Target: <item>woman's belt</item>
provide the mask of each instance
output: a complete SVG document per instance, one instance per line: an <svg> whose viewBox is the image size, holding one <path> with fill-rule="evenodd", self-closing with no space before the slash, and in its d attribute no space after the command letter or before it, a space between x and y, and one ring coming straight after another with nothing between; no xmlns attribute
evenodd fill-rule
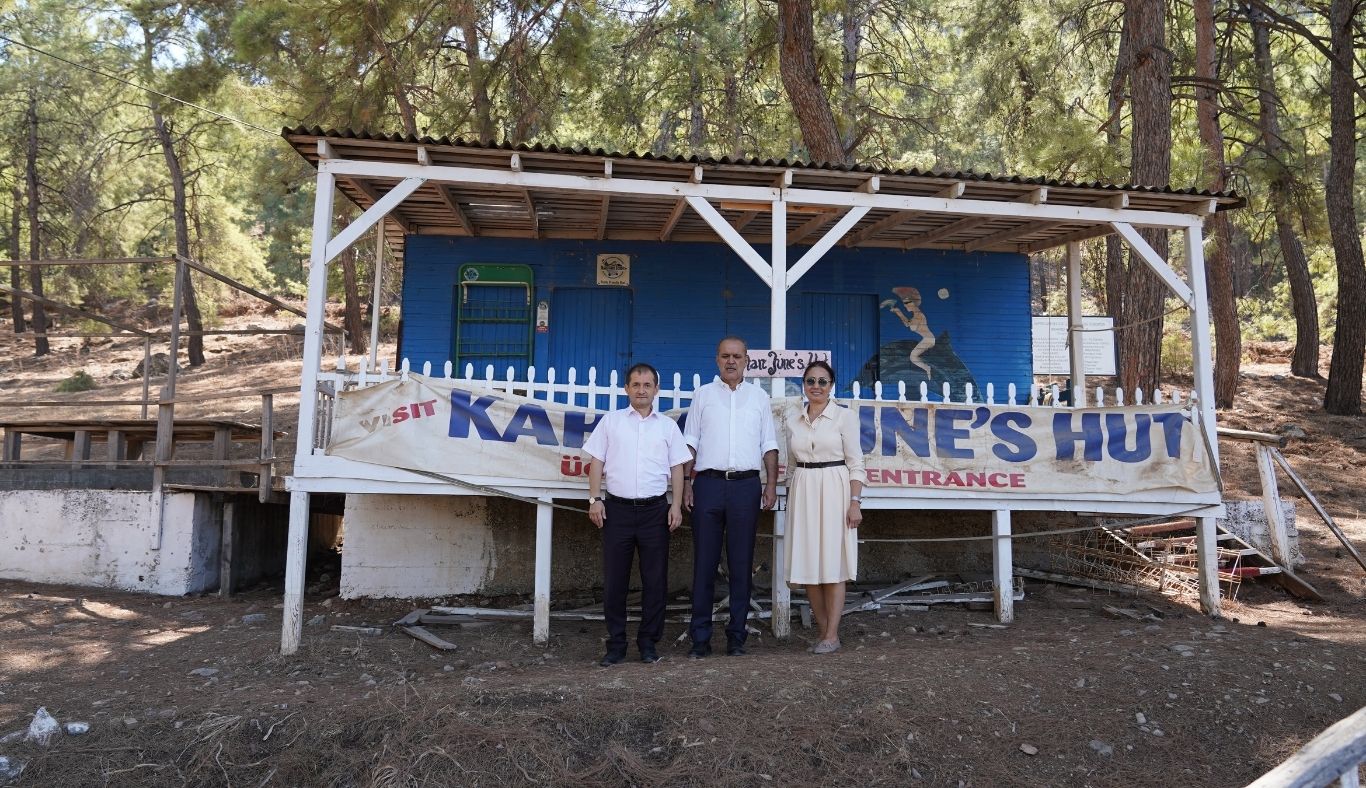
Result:
<svg viewBox="0 0 1366 788"><path fill-rule="evenodd" d="M799 468L814 469L834 467L842 467L846 465L845 460L832 460L834 461L812 462L800 462L796 463Z"/></svg>

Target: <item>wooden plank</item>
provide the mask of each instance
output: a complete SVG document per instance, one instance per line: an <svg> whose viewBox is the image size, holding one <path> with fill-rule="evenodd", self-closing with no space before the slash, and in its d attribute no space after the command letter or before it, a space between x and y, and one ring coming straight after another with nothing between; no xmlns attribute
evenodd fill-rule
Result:
<svg viewBox="0 0 1366 788"><path fill-rule="evenodd" d="M268 499L273 489L274 434L273 427L273 395L265 392L262 396L262 422L260 436L260 454L261 466L258 479L258 500L264 504Z"/></svg>
<svg viewBox="0 0 1366 788"><path fill-rule="evenodd" d="M902 248L908 250L935 242L972 229L992 221L992 217L967 217L930 231L916 235L906 239L902 243Z"/></svg>
<svg viewBox="0 0 1366 788"><path fill-rule="evenodd" d="M234 589L234 570L236 546L236 504L231 500L227 500L222 503L220 511L221 521L220 546L220 584L219 593L220 597L226 599L230 597Z"/></svg>
<svg viewBox="0 0 1366 788"><path fill-rule="evenodd" d="M356 626L344 625L332 625L331 630L335 632L348 633L372 637L382 635L383 631L377 627Z"/></svg>
<svg viewBox="0 0 1366 788"><path fill-rule="evenodd" d="M110 429L106 434L106 457L108 461L115 462L121 462L127 458L127 442L123 431L118 429Z"/></svg>
<svg viewBox="0 0 1366 788"><path fill-rule="evenodd" d="M91 435L89 430L82 429L76 431L71 445L72 451L72 455L71 459L79 466L80 462L84 460L89 460L91 455Z"/></svg>
<svg viewBox="0 0 1366 788"><path fill-rule="evenodd" d="M1287 569L1292 568L1288 535L1280 505L1280 499L1273 461L1270 455L1271 449L1266 443L1257 443L1255 449L1261 489L1261 496L1264 508L1268 530L1268 542L1270 546L1272 562Z"/></svg>
<svg viewBox="0 0 1366 788"><path fill-rule="evenodd" d="M1214 618L1221 618L1217 546L1217 520L1213 517L1197 517L1196 522L1199 595L1202 612Z"/></svg>
<svg viewBox="0 0 1366 788"><path fill-rule="evenodd" d="M217 460L226 460L229 454L231 443L231 429L223 427L219 427L214 430L213 445L213 458Z"/></svg>
<svg viewBox="0 0 1366 788"><path fill-rule="evenodd" d="M1024 577L1062 584L1128 594L1137 594L1148 589L1140 586L1116 583L1045 571L1016 567L1014 573Z"/></svg>
<svg viewBox="0 0 1366 788"><path fill-rule="evenodd" d="M879 234L902 224L914 217L920 215L921 211L896 211L888 216L876 221L855 233L850 234L843 240L842 245L846 247L853 247Z"/></svg>
<svg viewBox="0 0 1366 788"><path fill-rule="evenodd" d="M266 302L278 308L301 317L308 318L305 310L286 303L189 258L176 257L176 260L194 270ZM324 322L323 329L339 333L343 331L340 327Z"/></svg>
<svg viewBox="0 0 1366 788"><path fill-rule="evenodd" d="M1246 788L1315 788L1329 784L1350 773L1354 783L1359 764L1366 760L1366 706L1325 730L1290 757L1255 781ZM1344 779L1343 784L1351 784Z"/></svg>
<svg viewBox="0 0 1366 788"><path fill-rule="evenodd" d="M600 241L606 238L608 220L610 207L611 195L603 195L599 212L596 235L596 239Z"/></svg>
<svg viewBox="0 0 1366 788"><path fill-rule="evenodd" d="M1288 463L1279 451L1273 450L1272 457L1277 462L1303 494L1330 529L1362 568L1366 571L1366 562L1344 533L1299 476Z"/></svg>
<svg viewBox="0 0 1366 788"><path fill-rule="evenodd" d="M416 609L392 623L396 626L406 626L415 625L422 621L423 617L427 615L428 609Z"/></svg>
<svg viewBox="0 0 1366 788"><path fill-rule="evenodd" d="M1283 449L1287 441L1286 436L1268 433L1240 430L1221 426L1216 429L1218 437L1222 438L1271 444Z"/></svg>
<svg viewBox="0 0 1366 788"><path fill-rule="evenodd" d="M874 601L881 601L885 599L910 590L921 590L927 588L926 583L932 579L934 575L926 575L889 587L871 591L870 595ZM947 581L941 581L944 586L948 585Z"/></svg>
<svg viewBox="0 0 1366 788"><path fill-rule="evenodd" d="M403 633L442 651L450 651L458 649L456 645L439 637L423 627L416 625L407 625L399 628Z"/></svg>
<svg viewBox="0 0 1366 788"><path fill-rule="evenodd" d="M12 426L6 426L4 442L4 460L8 462L18 462L21 458L22 437L24 433Z"/></svg>
<svg viewBox="0 0 1366 788"><path fill-rule="evenodd" d="M460 206L449 186L443 185L437 185L437 191L445 205L465 233L473 237L477 234L473 225Z"/></svg>

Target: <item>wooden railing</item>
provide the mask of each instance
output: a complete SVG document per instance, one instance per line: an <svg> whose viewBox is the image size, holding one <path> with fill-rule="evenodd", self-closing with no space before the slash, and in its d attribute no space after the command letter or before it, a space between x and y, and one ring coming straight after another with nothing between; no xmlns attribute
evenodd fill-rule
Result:
<svg viewBox="0 0 1366 788"><path fill-rule="evenodd" d="M1326 729L1288 759L1252 783L1246 788L1321 788L1335 784L1341 788L1359 788L1359 766L1366 761L1366 706Z"/></svg>

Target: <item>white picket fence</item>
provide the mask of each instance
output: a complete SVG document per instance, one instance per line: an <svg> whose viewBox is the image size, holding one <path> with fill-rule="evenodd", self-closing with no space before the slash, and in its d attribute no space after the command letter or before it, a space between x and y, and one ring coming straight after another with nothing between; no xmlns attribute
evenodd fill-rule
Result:
<svg viewBox="0 0 1366 788"><path fill-rule="evenodd" d="M968 383L955 392L947 382L933 391L938 397L931 401L931 389L923 381L914 393L902 382L886 387L880 380L868 389L853 382L851 400L873 401L1000 405L1020 407L1068 408L1122 407L1128 404L1182 404L1193 399L1193 394L1177 389L1153 391L1150 397L1141 389L1130 393L1117 387L1108 391L1102 387L1072 389L1070 402L1064 401L1059 385L1031 385L1022 393L1013 382L1007 385L1001 399L994 384L988 383L981 392ZM459 380L479 389L536 398L596 410L615 410L628 404L616 369L610 371L605 382L600 381L595 367L588 367L585 382L579 382L577 368L569 367L562 381L555 367L546 368L543 379L536 367L529 367L524 378L519 378L510 365L499 378L491 364L486 366L482 377L476 376L473 364L466 364L458 379L451 361L446 361L435 377ZM333 370L319 373L319 397L315 427L315 448L325 447L330 437L333 395L337 392L377 385L396 379L407 379L413 370L408 359L403 359L397 369L390 370L388 359L380 359L372 370L367 356L354 363L340 355ZM682 374L674 373L671 381L662 381L655 407L665 410L686 407L696 389L713 376L693 375L686 389ZM432 378L434 370L430 361L422 363L421 375Z"/></svg>

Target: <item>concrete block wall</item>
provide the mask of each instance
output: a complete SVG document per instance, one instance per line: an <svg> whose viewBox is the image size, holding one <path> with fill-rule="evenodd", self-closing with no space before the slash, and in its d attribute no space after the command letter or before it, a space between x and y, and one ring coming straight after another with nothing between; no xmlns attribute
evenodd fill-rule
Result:
<svg viewBox="0 0 1366 788"><path fill-rule="evenodd" d="M168 493L159 550L154 496L147 491L67 490L0 490L0 577L34 582L76 584L175 595L206 590L217 586L219 526L209 498L191 493Z"/></svg>

